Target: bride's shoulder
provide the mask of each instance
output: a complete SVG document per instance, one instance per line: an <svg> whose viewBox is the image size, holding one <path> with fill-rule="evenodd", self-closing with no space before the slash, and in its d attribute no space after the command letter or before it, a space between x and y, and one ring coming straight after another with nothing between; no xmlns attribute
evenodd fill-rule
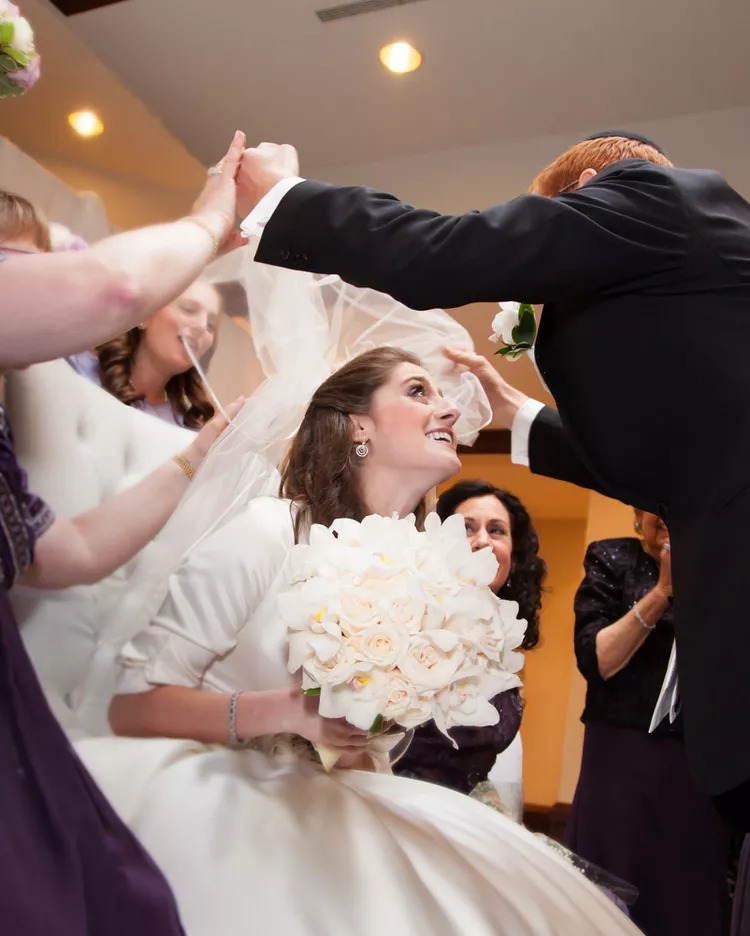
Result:
<svg viewBox="0 0 750 936"><path fill-rule="evenodd" d="M278 498L264 496L250 500L227 522L221 525L190 553L190 566L214 569L221 567L224 577L238 572L246 572L264 568L274 568L283 564L294 542L294 526L289 502Z"/></svg>
<svg viewBox="0 0 750 936"><path fill-rule="evenodd" d="M254 537L279 539L283 541L289 541L289 545L293 544L294 536L292 505L289 500L271 496L262 496L252 499L247 503L233 523L247 531L252 533Z"/></svg>

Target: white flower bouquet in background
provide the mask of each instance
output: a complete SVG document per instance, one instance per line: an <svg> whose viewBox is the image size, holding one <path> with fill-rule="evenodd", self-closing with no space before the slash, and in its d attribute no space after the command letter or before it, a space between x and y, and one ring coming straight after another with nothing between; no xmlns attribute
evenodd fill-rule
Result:
<svg viewBox="0 0 750 936"><path fill-rule="evenodd" d="M490 548L472 554L461 515L450 517L442 524L435 513L426 518L424 531L417 531L413 515L403 519L369 516L360 523L349 519L336 520L330 528L314 524L307 543L292 547L290 589L280 597L280 613L289 630L289 672L302 671L302 690L319 696L319 712L323 717L344 718L358 728L378 732L385 722L412 729L432 719L444 734L453 726L497 724L499 714L489 700L502 691L518 686L524 656L516 651L523 639L527 623L517 617L518 604L498 599L488 588L498 568Z"/></svg>
<svg viewBox="0 0 750 936"><path fill-rule="evenodd" d="M40 72L40 59L35 50L33 30L27 20L21 16L19 8L8 0L0 0L0 98L21 95L37 82Z"/></svg>

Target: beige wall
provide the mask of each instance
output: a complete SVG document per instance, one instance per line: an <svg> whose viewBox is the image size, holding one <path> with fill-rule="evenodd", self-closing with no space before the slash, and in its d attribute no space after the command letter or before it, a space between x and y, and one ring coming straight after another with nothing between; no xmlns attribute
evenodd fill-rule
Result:
<svg viewBox="0 0 750 936"><path fill-rule="evenodd" d="M562 151L587 133L600 128L575 128L569 133L519 140L502 140L493 144L442 150L378 163L335 168L303 166L303 171L316 178L343 184L366 184L389 191L418 205L451 212L485 207L516 195L526 190L534 174L550 162ZM750 105L647 121L629 121L626 129L641 133L657 141L677 164L690 167L708 167L720 170L735 187L747 197L750 192Z"/></svg>
<svg viewBox="0 0 750 936"><path fill-rule="evenodd" d="M42 157L39 161L44 167L77 192L92 191L97 193L104 203L109 219L116 228L127 229L174 219L186 213L194 200L196 192L191 189L173 188L94 168L81 164L66 163Z"/></svg>

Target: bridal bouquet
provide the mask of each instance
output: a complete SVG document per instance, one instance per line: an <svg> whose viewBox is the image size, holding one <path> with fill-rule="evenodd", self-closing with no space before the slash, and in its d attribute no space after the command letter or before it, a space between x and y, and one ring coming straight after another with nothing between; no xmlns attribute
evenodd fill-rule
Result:
<svg viewBox="0 0 750 936"><path fill-rule="evenodd" d="M499 714L489 700L502 691L519 685L523 656L515 651L522 641L527 623L517 618L518 604L498 599L489 589L498 565L490 548L472 554L461 515L450 517L442 525L436 513L427 516L424 531L417 531L413 515L404 519L369 516L361 522L347 519L336 520L330 528L313 525L308 543L294 546L291 557L291 588L280 597L279 611L289 630L289 672L302 671L302 690L319 696L319 714L329 718L343 718L363 730L379 731L386 721L411 729L432 719L443 733L453 726L497 724Z"/></svg>
<svg viewBox="0 0 750 936"><path fill-rule="evenodd" d="M518 360L521 356L531 350L535 341L537 328L535 311L530 303L507 302L499 302L500 310L496 315L492 324L493 333L490 337L491 341L496 342L502 339L504 346L495 353L506 357L510 361Z"/></svg>
<svg viewBox="0 0 750 936"><path fill-rule="evenodd" d="M40 75L40 59L35 50L33 30L27 20L21 16L19 8L8 0L0 0L0 98L21 95L35 84Z"/></svg>

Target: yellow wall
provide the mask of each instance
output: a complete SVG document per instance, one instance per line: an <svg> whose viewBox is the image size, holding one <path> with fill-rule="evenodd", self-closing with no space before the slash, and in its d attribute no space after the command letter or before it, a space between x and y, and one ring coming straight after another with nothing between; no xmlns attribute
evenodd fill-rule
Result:
<svg viewBox="0 0 750 936"><path fill-rule="evenodd" d="M548 520L534 518L540 541L540 553L547 563L549 570L540 623L541 639L538 648L527 653L524 674L524 691L525 707L522 726L524 754L524 790L526 801L536 805L552 805L558 801L558 792L564 757L564 746L567 722L569 688L575 664L573 650L573 598L582 576L581 565L585 547L586 520Z"/></svg>

